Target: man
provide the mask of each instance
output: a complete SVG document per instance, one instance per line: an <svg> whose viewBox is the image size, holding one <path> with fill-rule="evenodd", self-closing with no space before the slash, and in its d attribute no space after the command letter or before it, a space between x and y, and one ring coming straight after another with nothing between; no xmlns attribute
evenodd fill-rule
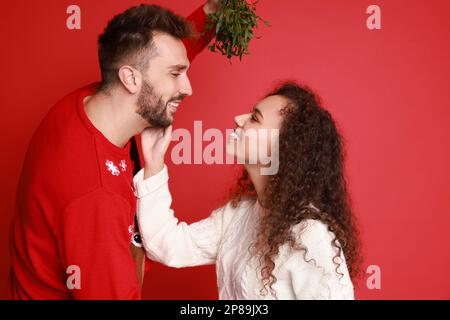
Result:
<svg viewBox="0 0 450 320"><path fill-rule="evenodd" d="M89 85L66 96L51 109L34 134L27 153L18 190L16 212L11 228L11 243L12 265L9 287L10 299L137 299L141 298L138 272L130 250L134 229L136 199L132 189L133 164L130 158L130 139L150 126L167 127L171 125L175 113L184 98L193 94L187 73L192 59L206 46L210 37L205 32L205 13L215 12L219 0L209 0L204 6L193 13L190 18L201 37L185 41L191 30L183 19L158 6L144 5L131 8L113 18L99 38L99 60L102 80L100 84Z"/></svg>

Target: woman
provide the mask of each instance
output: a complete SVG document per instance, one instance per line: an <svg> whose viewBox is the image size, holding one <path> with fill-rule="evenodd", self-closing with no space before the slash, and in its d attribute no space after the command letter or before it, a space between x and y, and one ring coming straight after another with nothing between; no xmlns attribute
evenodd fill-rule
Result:
<svg viewBox="0 0 450 320"><path fill-rule="evenodd" d="M230 136L227 145L227 152L244 162L244 174L238 181L238 187L227 204L213 212L208 218L189 225L176 219L170 207L171 197L168 187L168 172L162 159L170 141L171 127L164 130L148 129L142 136L145 168L134 177L138 199L138 218L143 244L149 258L172 267L181 267L216 264L220 299L354 299L351 277L356 275L358 270L359 252L356 228L348 202L343 166L343 153L341 140L331 115L321 107L317 98L309 89L288 81L273 91L254 108L252 113L235 117L237 127ZM267 156L278 154L277 172L269 175L262 174L262 170L274 165L267 163ZM279 131L279 136L266 133Z"/></svg>

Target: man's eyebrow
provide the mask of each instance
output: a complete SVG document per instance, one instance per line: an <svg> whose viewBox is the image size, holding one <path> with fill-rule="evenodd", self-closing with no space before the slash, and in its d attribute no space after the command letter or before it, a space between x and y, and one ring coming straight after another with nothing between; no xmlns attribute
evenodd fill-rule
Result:
<svg viewBox="0 0 450 320"><path fill-rule="evenodd" d="M170 70L175 71L183 71L188 69L189 67L188 65L182 64L176 64L178 65L173 65L169 67Z"/></svg>
<svg viewBox="0 0 450 320"><path fill-rule="evenodd" d="M253 107L253 112L254 112L260 115L262 119L263 117L264 119L262 112L257 107Z"/></svg>

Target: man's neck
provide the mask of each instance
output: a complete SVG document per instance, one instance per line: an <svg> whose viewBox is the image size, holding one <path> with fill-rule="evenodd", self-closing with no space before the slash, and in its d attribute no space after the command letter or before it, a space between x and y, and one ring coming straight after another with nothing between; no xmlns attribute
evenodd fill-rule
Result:
<svg viewBox="0 0 450 320"><path fill-rule="evenodd" d="M145 127L142 119L135 113L133 113L128 101L125 99L113 94L107 95L101 92L85 98L83 102L85 111L87 116L94 126L113 144L119 147L124 147L133 136L140 133Z"/></svg>

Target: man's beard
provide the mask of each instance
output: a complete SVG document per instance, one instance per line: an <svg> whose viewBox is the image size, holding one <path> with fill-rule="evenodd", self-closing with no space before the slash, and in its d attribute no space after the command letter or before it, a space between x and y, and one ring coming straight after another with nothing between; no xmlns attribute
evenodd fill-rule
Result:
<svg viewBox="0 0 450 320"><path fill-rule="evenodd" d="M138 107L136 112L145 120L147 121L150 126L157 127L167 127L172 124L173 119L170 118L167 112L167 106L168 102L164 102L163 98L156 93L153 87L149 82L144 80L142 86L141 90L138 97L137 105Z"/></svg>

